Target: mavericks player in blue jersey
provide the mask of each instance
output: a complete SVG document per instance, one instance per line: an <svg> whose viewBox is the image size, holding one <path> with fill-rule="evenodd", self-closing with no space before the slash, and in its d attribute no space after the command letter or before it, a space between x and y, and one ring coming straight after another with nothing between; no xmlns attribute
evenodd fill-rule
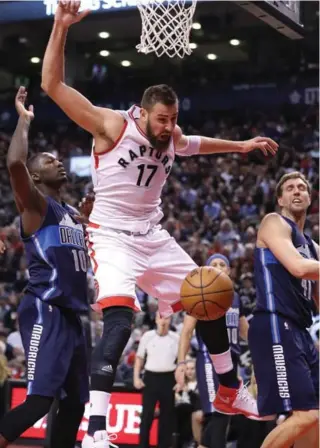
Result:
<svg viewBox="0 0 320 448"><path fill-rule="evenodd" d="M228 406L227 413L228 415L217 412L213 404L217 392L219 387L219 380L214 368L209 352L202 339L197 327L197 320L190 315L186 315L184 321L179 343L178 364L176 372L176 378L179 389L183 387L185 376L185 359L189 350L190 342L195 329L198 344L196 364L197 380L201 406L204 416L204 422L201 440L201 446L211 448L225 448L227 432L231 414ZM247 341L248 327L248 323L243 313L239 296L235 293L232 305L226 314L226 322L230 345L232 359L235 367L238 366L240 353L239 337ZM213 254L207 261L206 265L211 266L228 274L230 273L230 264L228 259L222 254ZM235 409L233 415L238 413ZM222 406L221 411L225 412Z"/></svg>
<svg viewBox="0 0 320 448"><path fill-rule="evenodd" d="M257 306L249 330L249 342L258 388L258 407L261 415L286 414L289 418L270 433L263 444L263 448L277 448L290 447L306 433L316 427L318 420L319 367L318 355L307 328L312 325L312 317L313 299L319 279L319 246L304 233L304 228L307 210L310 204L311 186L300 172L293 172L283 176L278 183L276 192L281 214L271 213L264 218L259 229L255 254L255 279L257 291ZM310 442L304 442L305 448L313 448Z"/></svg>
<svg viewBox="0 0 320 448"><path fill-rule="evenodd" d="M62 202L60 196L60 189L67 179L62 163L49 153L40 153L27 160L28 146L28 134L30 123L34 116L32 107L25 109L26 92L24 88L20 88L16 98L16 107L20 118L11 142L7 157L7 163L17 207L21 216L21 233L24 241L30 277L26 290L18 311L20 330L25 351L27 367L28 393L26 401L8 413L0 423L0 448L6 447L48 412L55 398L59 399L59 410L53 424L50 448L74 448L78 429L84 412L84 406L89 398L89 390L85 339L79 315L88 309L87 298L87 261L83 228L74 218L75 210Z"/></svg>

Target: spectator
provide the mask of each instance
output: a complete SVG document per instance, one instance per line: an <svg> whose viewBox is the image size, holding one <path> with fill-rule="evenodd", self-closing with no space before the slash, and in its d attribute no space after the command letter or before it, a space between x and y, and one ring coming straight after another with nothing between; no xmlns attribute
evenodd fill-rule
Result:
<svg viewBox="0 0 320 448"><path fill-rule="evenodd" d="M19 327L18 318L15 322L16 330L12 332L8 335L7 342L7 344L11 345L12 348L16 350L14 351L22 356L24 355L24 348L22 343L22 339L20 334Z"/></svg>
<svg viewBox="0 0 320 448"><path fill-rule="evenodd" d="M159 400L160 406L159 431L159 437L158 448L169 448L171 445L174 426L174 395L173 388L175 384L174 373L176 360L178 352L178 343L179 339L177 334L169 330L171 318L163 318L157 313L156 321L157 329L146 332L140 341L135 362L134 373L134 384L137 389L143 389L143 405L140 429L140 448L148 448L150 430L153 419L156 404ZM145 371L144 380L141 379L141 373L145 362Z"/></svg>
<svg viewBox="0 0 320 448"><path fill-rule="evenodd" d="M253 203L253 201L252 196L248 196L246 200L246 203L240 207L240 213L241 217L250 217L257 216L258 212L257 206Z"/></svg>
<svg viewBox="0 0 320 448"><path fill-rule="evenodd" d="M220 230L218 233L216 238L221 244L225 245L229 243L234 239L238 237L238 235L234 229L233 224L230 219L225 219L221 222L220 226Z"/></svg>
<svg viewBox="0 0 320 448"><path fill-rule="evenodd" d="M176 419L176 425L178 436L178 441L177 448L188 448L193 446L192 415L195 410L195 405L198 399L196 374L195 367L195 359L187 360L186 369L186 381L185 388L181 391L175 393Z"/></svg>

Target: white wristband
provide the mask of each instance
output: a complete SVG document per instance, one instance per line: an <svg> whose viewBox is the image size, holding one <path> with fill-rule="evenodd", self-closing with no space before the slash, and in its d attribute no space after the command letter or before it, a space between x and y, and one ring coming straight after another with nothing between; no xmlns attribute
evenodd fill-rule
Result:
<svg viewBox="0 0 320 448"><path fill-rule="evenodd" d="M201 142L201 136L191 135L193 136L188 136L188 144L186 148L186 153L188 153L190 155L195 155L199 153Z"/></svg>

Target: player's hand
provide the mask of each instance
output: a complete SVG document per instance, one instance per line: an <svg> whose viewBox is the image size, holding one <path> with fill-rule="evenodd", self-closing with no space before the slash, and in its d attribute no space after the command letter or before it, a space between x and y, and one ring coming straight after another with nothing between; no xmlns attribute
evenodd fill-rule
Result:
<svg viewBox="0 0 320 448"><path fill-rule="evenodd" d="M32 105L29 106L28 109L25 107L25 103L27 98L27 92L25 88L26 87L21 86L18 91L15 100L15 105L17 112L18 113L20 117L24 117L26 119L30 122L34 119L34 109Z"/></svg>
<svg viewBox="0 0 320 448"><path fill-rule="evenodd" d="M139 379L134 379L134 387L138 390L143 389L145 386L145 384L142 379L138 378Z"/></svg>
<svg viewBox="0 0 320 448"><path fill-rule="evenodd" d="M242 147L242 153L247 153L257 149L261 150L265 156L268 156L268 154L274 155L277 153L279 145L273 140L271 138L265 137L256 137L254 138L243 142Z"/></svg>
<svg viewBox="0 0 320 448"><path fill-rule="evenodd" d="M6 247L4 242L1 240L0 241L0 255L4 254L5 250L6 252Z"/></svg>
<svg viewBox="0 0 320 448"><path fill-rule="evenodd" d="M89 223L89 217L92 211L95 198L94 193L88 193L82 200L79 204L78 208L79 210L79 215L76 215L75 218L78 222L85 225Z"/></svg>
<svg viewBox="0 0 320 448"><path fill-rule="evenodd" d="M79 208L78 206L81 215L89 218L90 215L92 211L94 202L95 201L95 197L94 193L88 193L82 200L79 204Z"/></svg>
<svg viewBox="0 0 320 448"><path fill-rule="evenodd" d="M173 389L177 392L179 392L183 390L185 386L185 379L186 365L184 364L179 364L176 368L175 372L175 376L176 384Z"/></svg>
<svg viewBox="0 0 320 448"><path fill-rule="evenodd" d="M55 22L60 24L67 28L76 23L80 21L90 13L89 9L83 10L85 11L79 12L79 10L81 5L81 1L69 0L60 0L55 14Z"/></svg>

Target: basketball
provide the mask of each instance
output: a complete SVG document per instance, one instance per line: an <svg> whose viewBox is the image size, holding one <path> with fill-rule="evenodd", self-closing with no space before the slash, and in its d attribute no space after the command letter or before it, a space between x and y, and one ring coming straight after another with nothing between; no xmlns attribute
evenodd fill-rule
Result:
<svg viewBox="0 0 320 448"><path fill-rule="evenodd" d="M234 294L233 283L229 276L221 271L208 266L195 269L189 273L183 282L181 288L181 302L184 309L188 314L199 320L214 320L218 319L224 315L230 307L232 303Z"/></svg>

